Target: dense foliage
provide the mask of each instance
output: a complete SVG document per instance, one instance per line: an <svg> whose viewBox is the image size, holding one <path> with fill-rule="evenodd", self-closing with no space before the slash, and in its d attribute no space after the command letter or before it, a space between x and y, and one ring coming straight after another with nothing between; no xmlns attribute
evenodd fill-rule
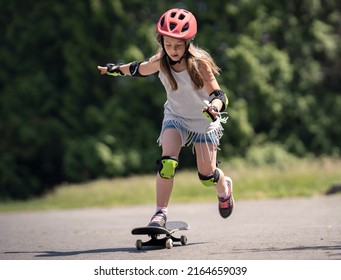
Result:
<svg viewBox="0 0 341 280"><path fill-rule="evenodd" d="M127 62L146 59L156 52L155 25L159 17L165 10L174 7L173 1L113 0L63 1L13 0L0 3L0 62L0 198L25 199L43 192L62 182L79 182L97 178L123 176L135 173L155 172L155 162L161 153L156 143L161 124L165 94L157 76L142 78L100 76L96 66L111 62ZM239 0L195 1L186 0L177 2L177 6L191 10L197 16L199 31L194 43L210 52L222 70L218 79L231 101L228 110L230 118L226 125L220 153L221 157L245 156L252 146L278 143L286 150L299 156L325 154L339 156L341 137L341 88L340 84L341 62L341 25L340 2L336 0L257 0ZM181 161L182 168L194 164L190 149L185 149Z"/></svg>

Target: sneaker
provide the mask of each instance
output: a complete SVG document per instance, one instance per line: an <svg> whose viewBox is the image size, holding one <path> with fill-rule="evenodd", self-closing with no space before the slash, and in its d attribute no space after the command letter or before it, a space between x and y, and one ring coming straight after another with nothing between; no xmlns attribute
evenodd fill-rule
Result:
<svg viewBox="0 0 341 280"><path fill-rule="evenodd" d="M229 217L232 213L232 212L234 205L233 190L233 186L232 179L229 177L225 177L226 182L229 189L229 193L227 197L225 198L219 198L218 196L219 204L219 212L222 217L225 218Z"/></svg>
<svg viewBox="0 0 341 280"><path fill-rule="evenodd" d="M150 224L149 222L148 226L161 227L165 227L167 218L165 214L161 211L159 211L155 213L151 219Z"/></svg>

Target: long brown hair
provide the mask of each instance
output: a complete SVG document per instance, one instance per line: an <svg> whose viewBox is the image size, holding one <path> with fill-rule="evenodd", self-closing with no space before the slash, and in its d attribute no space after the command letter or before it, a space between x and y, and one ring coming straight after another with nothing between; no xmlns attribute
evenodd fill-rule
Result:
<svg viewBox="0 0 341 280"><path fill-rule="evenodd" d="M193 45L190 40L186 41L186 47L189 43L188 54L182 58L187 60L187 69L196 90L203 88L204 84L205 77L203 77L201 69L210 70L215 74L218 75L220 70L209 53L202 49ZM159 33L157 36L157 40L160 45L160 47L155 55L160 58L160 67L167 77L170 84L173 90L177 90L178 86L176 80L172 74L169 62L165 51L162 46L162 37Z"/></svg>

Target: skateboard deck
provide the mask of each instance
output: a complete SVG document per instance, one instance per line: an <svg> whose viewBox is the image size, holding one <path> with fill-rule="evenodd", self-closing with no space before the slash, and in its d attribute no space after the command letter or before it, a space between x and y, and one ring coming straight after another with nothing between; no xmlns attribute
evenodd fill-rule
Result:
<svg viewBox="0 0 341 280"><path fill-rule="evenodd" d="M145 246L163 246L170 250L173 246L173 242L179 242L183 245L187 245L187 238L184 234L179 238L172 235L176 232L184 230L188 230L190 227L186 222L180 221L171 221L167 222L165 227L161 227L147 226L134 228L132 231L132 235L148 235L151 239L145 242L140 239L137 240L135 245L138 250L141 250ZM165 235L164 237L158 238L161 235Z"/></svg>

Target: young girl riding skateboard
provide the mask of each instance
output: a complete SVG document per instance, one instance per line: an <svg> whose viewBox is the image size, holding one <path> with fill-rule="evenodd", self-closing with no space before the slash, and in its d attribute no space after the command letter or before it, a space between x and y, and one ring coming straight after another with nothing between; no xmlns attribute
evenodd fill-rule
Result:
<svg viewBox="0 0 341 280"><path fill-rule="evenodd" d="M221 89L215 77L220 70L211 57L207 52L193 45L192 41L197 32L197 23L193 13L183 9L171 9L164 13L158 21L156 29L158 42L160 46L156 54L147 61L140 62L136 61L121 65L117 65L109 63L104 66L97 66L101 73L116 76L124 76L145 77L157 73L167 93L167 100L164 106L164 117L158 142L162 147L162 154L158 162L158 171L156 179L156 211L148 225L164 227L167 219L168 205L174 182L174 178L178 164L179 155L182 147L192 144L196 157L198 176L203 185L207 187L214 187L217 193L219 214L225 219L231 215L234 205L234 201L232 193L232 179L224 175L222 170L217 167L217 152L223 132L221 122L227 121L220 116L228 104L228 100L225 94Z"/></svg>

